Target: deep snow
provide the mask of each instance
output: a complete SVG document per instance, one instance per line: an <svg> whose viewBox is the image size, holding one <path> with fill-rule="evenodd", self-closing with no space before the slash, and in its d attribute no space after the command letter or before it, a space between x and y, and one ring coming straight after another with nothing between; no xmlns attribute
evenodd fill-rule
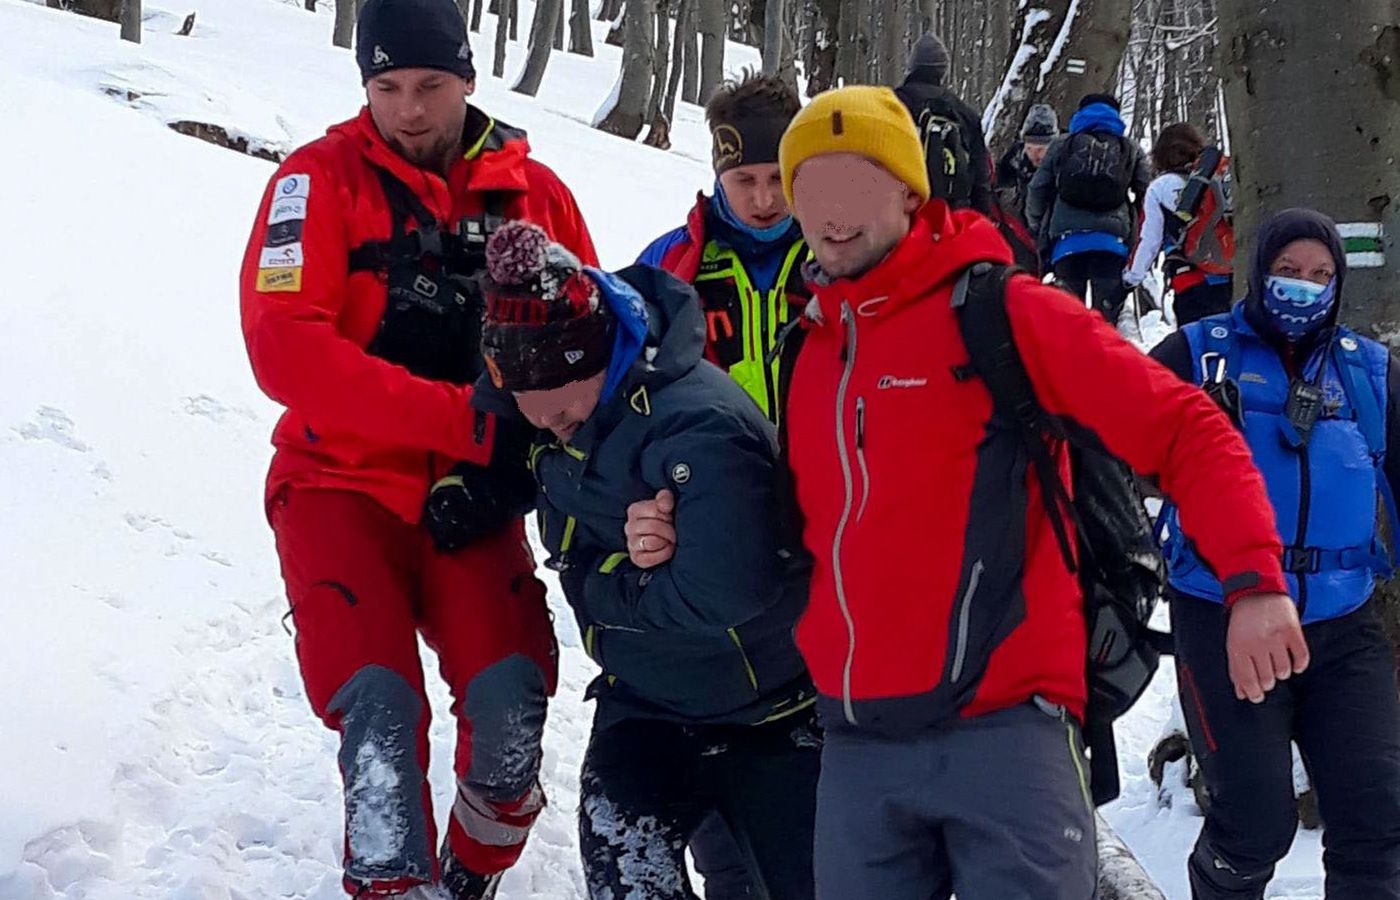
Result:
<svg viewBox="0 0 1400 900"><path fill-rule="evenodd" d="M186 117L217 124L268 148L292 148L356 112L362 96L351 55L330 46L331 15L279 0L202 0L188 7L148 4L144 44L121 44L115 27L19 0L0 0L0 167L11 174L0 186L6 275L0 346L0 580L7 590L0 612L0 884L2 900L192 900L339 897L340 800L333 736L315 722L295 670L277 564L259 502L276 408L259 393L248 372L237 316L237 268L270 165L175 134L164 125ZM578 197L607 266L625 265L652 237L677 224L711 175L701 111L682 104L669 153L612 138L587 126L615 82L619 50L602 43L605 26L595 22L596 60L555 53L537 100L508 93L525 48L512 43L505 81L482 75L477 101L495 115L530 132L536 155L559 171ZM551 799L521 864L505 878L501 900L584 897L576 853L577 776L591 710L580 699L592 672L552 574L545 572L564 647L560 689L550 713L543 772ZM1106 813L1172 898L1185 898L1183 859L1200 823L1185 789L1171 791L1166 809L1145 777L1145 753L1172 713L1169 667L1120 732L1126 792ZM1305 835L1283 869L1270 897L1321 897L1317 836ZM433 767L440 819L448 810L452 732L446 691L433 679ZM474 39L479 70L489 74L494 19ZM730 45L729 67L758 61L754 50ZM199 12L192 37L172 35L190 10Z"/></svg>

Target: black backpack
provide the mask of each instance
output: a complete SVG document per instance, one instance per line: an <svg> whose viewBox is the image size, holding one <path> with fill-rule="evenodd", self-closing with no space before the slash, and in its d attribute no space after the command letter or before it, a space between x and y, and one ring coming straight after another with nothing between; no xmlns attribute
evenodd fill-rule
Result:
<svg viewBox="0 0 1400 900"><path fill-rule="evenodd" d="M1086 211L1104 213L1111 212L1126 204L1133 174L1133 155L1127 138L1103 132L1080 132L1071 136L1060 164L1056 183L1057 197L1069 205Z"/></svg>
<svg viewBox="0 0 1400 900"><path fill-rule="evenodd" d="M1165 585L1165 564L1131 470L1084 430L1047 414L1040 405L1013 338L1005 303L1006 284L1020 269L981 263L964 274L953 301L972 372L985 383L993 398L996 419L1019 432L1037 478L1065 564L1081 583L1089 639L1086 669L1089 694L1084 733L1090 753L1091 793L1096 806L1116 799L1120 790L1113 722L1129 710L1146 689L1158 667L1160 655L1170 652L1170 636L1149 629L1149 620ZM1069 441L1071 448L1073 497L1062 479L1046 439ZM1070 530L1078 535L1080 558L1075 560Z"/></svg>
<svg viewBox="0 0 1400 900"><path fill-rule="evenodd" d="M920 113L917 124L920 134L931 191L931 197L947 201L952 208L968 208L971 204L973 178L970 149L963 128L957 119L931 107L925 106Z"/></svg>

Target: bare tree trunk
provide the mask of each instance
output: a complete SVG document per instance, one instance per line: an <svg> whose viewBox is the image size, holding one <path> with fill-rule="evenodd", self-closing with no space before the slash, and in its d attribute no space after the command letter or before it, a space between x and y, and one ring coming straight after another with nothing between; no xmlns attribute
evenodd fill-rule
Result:
<svg viewBox="0 0 1400 900"><path fill-rule="evenodd" d="M698 0L699 6L698 25L702 40L700 64L700 82L698 102L702 104L706 103L723 80L727 9L725 0Z"/></svg>
<svg viewBox="0 0 1400 900"><path fill-rule="evenodd" d="M120 21L120 37L124 41L140 44L142 39L142 0L123 0Z"/></svg>
<svg viewBox="0 0 1400 900"><path fill-rule="evenodd" d="M783 23L785 7L784 0L766 0L764 19L764 31L762 53L762 72L767 75L777 74L781 66L783 47Z"/></svg>
<svg viewBox="0 0 1400 900"><path fill-rule="evenodd" d="M501 14L501 0L490 0L487 12L490 14L498 16Z"/></svg>
<svg viewBox="0 0 1400 900"><path fill-rule="evenodd" d="M538 0L534 25L525 66L512 90L530 96L536 96L547 66L551 50L551 38L558 23L562 22L564 0Z"/></svg>
<svg viewBox="0 0 1400 900"><path fill-rule="evenodd" d="M316 6L316 0L305 0L304 8L310 12L315 12Z"/></svg>
<svg viewBox="0 0 1400 900"><path fill-rule="evenodd" d="M1044 101L1058 108L1062 121L1067 121L1079 98L1086 93L1112 91L1116 86L1117 75L1128 40L1131 0L1040 0L1021 9L1012 32L1011 50L1003 79L983 118L988 145L998 153L1012 143L1031 104Z"/></svg>
<svg viewBox="0 0 1400 900"><path fill-rule="evenodd" d="M336 0L333 30L333 46L349 49L352 43L357 13L357 0Z"/></svg>
<svg viewBox="0 0 1400 900"><path fill-rule="evenodd" d="M666 0L658 0L655 12L655 27L654 31L655 43L651 61L651 70L652 82L647 106L646 121L655 124L657 115L662 111L665 99L670 51L669 19Z"/></svg>
<svg viewBox="0 0 1400 900"><path fill-rule="evenodd" d="M668 121L673 122L685 64L687 35L690 35L690 42L693 46L693 0L679 0L676 16L670 72L661 109Z"/></svg>
<svg viewBox="0 0 1400 900"><path fill-rule="evenodd" d="M604 0L600 7L600 11L597 17L598 21L613 22L621 15L623 8L623 0Z"/></svg>
<svg viewBox="0 0 1400 900"><path fill-rule="evenodd" d="M918 0L917 13L919 26L916 37L933 30L937 17L937 0Z"/></svg>
<svg viewBox="0 0 1400 900"><path fill-rule="evenodd" d="M588 0L572 0L572 13L570 19L570 31L569 52L588 57L594 56Z"/></svg>
<svg viewBox="0 0 1400 900"><path fill-rule="evenodd" d="M511 21L512 17L511 12L514 5L513 0L500 0L494 40L494 54L492 74L497 78L503 77L505 69L507 39L512 27Z"/></svg>
<svg viewBox="0 0 1400 900"><path fill-rule="evenodd" d="M697 24L697 5L704 0L682 0L686 13L686 27L683 38L682 57L683 72L681 94L681 98L686 102L694 104L699 102L699 85L700 53L697 44L698 31Z"/></svg>
<svg viewBox="0 0 1400 900"><path fill-rule="evenodd" d="M837 50L841 7L841 0L814 0L814 18L810 41L810 61L807 72L808 78L807 94L810 98L836 85L838 68Z"/></svg>
<svg viewBox="0 0 1400 900"><path fill-rule="evenodd" d="M611 106L605 105L596 124L601 130L630 139L636 139L645 122L652 78L656 0L626 0L624 8L624 46L619 81L610 100Z"/></svg>
<svg viewBox="0 0 1400 900"><path fill-rule="evenodd" d="M519 0L509 0L510 13L509 16L510 21L509 36L510 41L518 41L519 7Z"/></svg>
<svg viewBox="0 0 1400 900"><path fill-rule="evenodd" d="M616 46L620 47L624 46L625 36L625 27L626 11L625 8L612 23L605 37L605 43L611 46Z"/></svg>
<svg viewBox="0 0 1400 900"><path fill-rule="evenodd" d="M470 31L479 33L481 28L481 23L484 4L484 0L474 0L471 5L469 25Z"/></svg>

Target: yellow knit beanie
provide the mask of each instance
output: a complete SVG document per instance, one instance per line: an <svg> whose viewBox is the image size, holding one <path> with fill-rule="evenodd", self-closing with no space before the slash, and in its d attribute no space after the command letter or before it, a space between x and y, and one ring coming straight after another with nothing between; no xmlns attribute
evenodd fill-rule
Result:
<svg viewBox="0 0 1400 900"><path fill-rule="evenodd" d="M797 114L782 137L779 154L785 194L790 205L793 201L793 181L797 170L803 162L815 156L837 153L851 153L865 156L883 167L925 201L930 197L930 187L921 144L916 126L910 114L890 88L870 86L849 86L821 93Z"/></svg>

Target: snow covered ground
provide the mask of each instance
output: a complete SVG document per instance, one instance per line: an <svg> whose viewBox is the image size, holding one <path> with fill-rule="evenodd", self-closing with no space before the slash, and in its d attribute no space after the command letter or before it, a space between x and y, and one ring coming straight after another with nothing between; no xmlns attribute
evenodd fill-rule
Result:
<svg viewBox="0 0 1400 900"><path fill-rule="evenodd" d="M260 505L275 409L251 382L238 327L236 277L246 235L272 165L175 134L165 124L187 118L218 124L267 148L295 147L356 112L362 95L351 55L330 46L331 11L310 14L290 0L191 0L188 8L148 2L145 44L122 44L115 26L53 11L27 0L0 0L0 171L0 226L5 264L0 356L0 636L0 900L245 900L339 897L340 811L333 738L311 716L295 670L276 561ZM613 86L619 50L603 44L598 25L595 61L557 53L535 101L507 92L524 49L510 44L506 82L482 76L477 101L503 120L530 130L537 156L557 169L579 197L607 266L626 264L651 237L676 224L711 175L701 112L682 105L669 154L603 135L586 125ZM520 866L505 881L502 900L582 898L574 835L577 772L590 713L580 696L592 672L551 575L544 573L561 623L563 673L546 740L545 777L552 798ZM1182 863L1199 823L1184 789L1162 810L1145 775L1145 754L1171 712L1171 673L1165 672L1121 734L1127 789L1107 814L1173 898L1186 898ZM1320 897L1317 839L1304 836L1270 896ZM435 685L434 778L443 815L451 779L448 697ZM490 73L490 16L476 45L479 70ZM754 51L731 46L730 66L756 62ZM188 12L198 10L193 36L172 35Z"/></svg>

